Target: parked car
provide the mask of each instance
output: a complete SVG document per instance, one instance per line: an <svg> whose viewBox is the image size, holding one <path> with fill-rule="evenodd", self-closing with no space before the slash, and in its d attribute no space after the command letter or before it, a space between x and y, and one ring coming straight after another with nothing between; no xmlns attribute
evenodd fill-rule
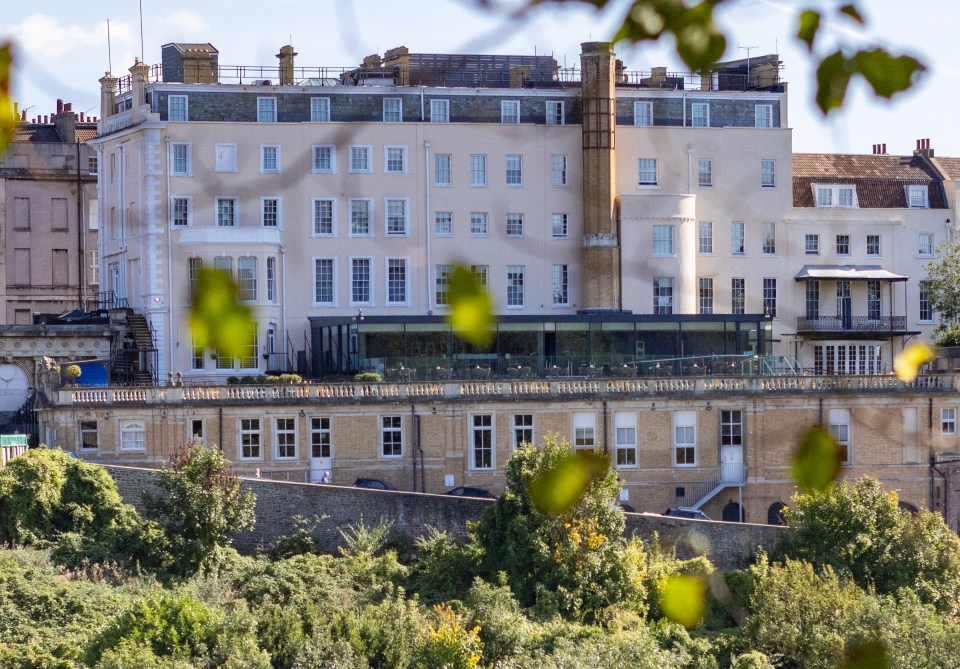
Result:
<svg viewBox="0 0 960 669"><path fill-rule="evenodd" d="M676 507L667 509L667 511L663 515L675 517L702 520L711 520L702 510L691 507Z"/></svg>
<svg viewBox="0 0 960 669"><path fill-rule="evenodd" d="M496 496L491 493L487 490L482 488L466 486L460 486L447 491L447 495L484 498L491 499L496 499Z"/></svg>
<svg viewBox="0 0 960 669"><path fill-rule="evenodd" d="M388 490L396 490L396 488L387 482L378 479L370 478L357 478L354 484L354 487L371 489Z"/></svg>

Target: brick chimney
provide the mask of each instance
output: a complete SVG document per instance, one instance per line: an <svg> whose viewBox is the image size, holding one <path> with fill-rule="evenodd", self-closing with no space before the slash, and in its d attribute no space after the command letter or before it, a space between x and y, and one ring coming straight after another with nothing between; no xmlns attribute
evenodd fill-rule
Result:
<svg viewBox="0 0 960 669"><path fill-rule="evenodd" d="M280 48L279 52L276 56L279 60L279 81L280 85L293 85L294 81L294 58L297 54L291 45L286 45Z"/></svg>
<svg viewBox="0 0 960 669"><path fill-rule="evenodd" d="M58 111L54 119L55 128L62 142L73 144L76 140L76 117L72 110L72 103L63 104L62 100L58 100L57 105Z"/></svg>
<svg viewBox="0 0 960 669"><path fill-rule="evenodd" d="M147 76L149 72L149 66L136 58L134 65L128 69L131 76L132 106L135 110L145 104L146 96L146 86Z"/></svg>
<svg viewBox="0 0 960 669"><path fill-rule="evenodd" d="M98 80L101 86L100 107L100 118L107 118L115 114L115 102L117 86L117 78L113 76L110 72L105 72L104 76Z"/></svg>
<svg viewBox="0 0 960 669"><path fill-rule="evenodd" d="M928 138L916 139L916 148L913 155L918 155L930 158L934 158L934 152L930 145L930 139Z"/></svg>

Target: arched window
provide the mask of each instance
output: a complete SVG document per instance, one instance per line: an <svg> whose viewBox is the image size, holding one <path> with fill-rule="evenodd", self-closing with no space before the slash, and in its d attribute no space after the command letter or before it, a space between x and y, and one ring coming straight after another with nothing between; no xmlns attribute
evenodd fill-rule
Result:
<svg viewBox="0 0 960 669"><path fill-rule="evenodd" d="M769 507L767 517L767 525L785 525L785 519L783 513L784 509L787 509L786 505L780 502L776 502Z"/></svg>
<svg viewBox="0 0 960 669"><path fill-rule="evenodd" d="M898 507L902 510L908 512L915 515L918 511L917 507L907 502L900 500L898 503Z"/></svg>
<svg viewBox="0 0 960 669"><path fill-rule="evenodd" d="M739 504L732 501L725 505L722 511L722 520L728 522L743 522L742 510Z"/></svg>

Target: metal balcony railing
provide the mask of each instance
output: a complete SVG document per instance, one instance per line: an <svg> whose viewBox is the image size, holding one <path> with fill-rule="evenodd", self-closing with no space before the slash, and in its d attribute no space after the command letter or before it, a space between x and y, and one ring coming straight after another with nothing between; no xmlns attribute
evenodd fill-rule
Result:
<svg viewBox="0 0 960 669"><path fill-rule="evenodd" d="M907 320L905 316L893 316L874 318L863 316L845 317L830 316L816 318L798 317L797 322L797 332L894 332L907 331Z"/></svg>

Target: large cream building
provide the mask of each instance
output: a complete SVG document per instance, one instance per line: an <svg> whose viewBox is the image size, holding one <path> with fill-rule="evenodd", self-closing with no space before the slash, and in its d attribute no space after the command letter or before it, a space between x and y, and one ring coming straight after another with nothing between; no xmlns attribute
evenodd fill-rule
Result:
<svg viewBox="0 0 960 669"><path fill-rule="evenodd" d="M935 464L958 453L954 377L934 374L905 385L888 376L893 356L913 336L928 339L936 323L922 277L939 244L954 235L960 160L937 158L926 140L909 157L887 155L884 146L865 156L793 155L786 92L776 56L726 63L696 75L626 71L606 43L585 43L579 69L564 70L550 57L430 55L395 49L346 71L296 67L292 47L282 47L275 68L226 67L209 43L163 46L163 69L136 63L125 78L101 78L102 117L97 138L103 284L147 316L155 333L159 376L183 374L163 388L50 389L41 416L43 438L94 460L156 465L193 434L220 445L243 473L313 481L327 468L341 484L361 475L376 475L402 488L435 492L463 483L500 487L505 463L514 445L555 432L581 447L609 451L624 482L624 500L643 511L679 504L700 504L716 517L773 520L794 489L787 470L792 447L810 424L826 424L845 448L844 477L876 473L911 506L944 509L945 485ZM237 359L193 347L187 321L189 283L201 266L231 270L257 314L257 341ZM499 318L492 346L480 350L455 339L444 319L451 266L466 263L491 291ZM227 377L296 369L317 380L369 369L384 372L387 384L317 383L289 387L222 385Z"/></svg>

